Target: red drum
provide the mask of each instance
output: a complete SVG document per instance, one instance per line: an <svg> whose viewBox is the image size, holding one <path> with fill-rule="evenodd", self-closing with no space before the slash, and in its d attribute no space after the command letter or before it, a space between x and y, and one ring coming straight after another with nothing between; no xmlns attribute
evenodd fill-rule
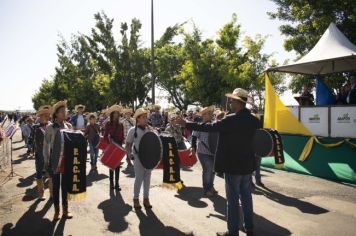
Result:
<svg viewBox="0 0 356 236"><path fill-rule="evenodd" d="M105 140L104 137L100 136L100 140L97 146L95 146L99 149L104 150L107 148L108 144Z"/></svg>
<svg viewBox="0 0 356 236"><path fill-rule="evenodd" d="M119 145L114 143L110 143L104 151L101 157L101 161L104 165L113 170L117 168L120 164L122 159L123 159L126 154L125 150Z"/></svg>
<svg viewBox="0 0 356 236"><path fill-rule="evenodd" d="M197 162L197 158L195 154L193 154L191 149L188 149L184 150L178 150L178 154L180 159L180 163L181 165L186 167L190 167L196 164Z"/></svg>

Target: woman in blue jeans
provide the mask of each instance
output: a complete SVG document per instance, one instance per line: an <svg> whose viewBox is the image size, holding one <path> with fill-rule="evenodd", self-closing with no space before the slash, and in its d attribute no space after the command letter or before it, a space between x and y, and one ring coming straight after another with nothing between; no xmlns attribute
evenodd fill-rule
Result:
<svg viewBox="0 0 356 236"><path fill-rule="evenodd" d="M90 113L87 117L88 117L89 122L87 126L86 127L84 134L88 141L90 149L90 157L91 171L93 171L97 169L97 168L98 148L95 146L97 141L100 139L99 132L100 134L100 127L96 122L96 117L94 113Z"/></svg>
<svg viewBox="0 0 356 236"><path fill-rule="evenodd" d="M202 176L204 195L208 197L212 197L218 193L214 188L214 174L213 170L214 164L214 153L209 146L209 132L202 132L194 131L192 134L192 142L193 152L197 152L199 160L202 166L203 171ZM198 115L202 117L204 123L212 123L215 107L211 106L203 109Z"/></svg>

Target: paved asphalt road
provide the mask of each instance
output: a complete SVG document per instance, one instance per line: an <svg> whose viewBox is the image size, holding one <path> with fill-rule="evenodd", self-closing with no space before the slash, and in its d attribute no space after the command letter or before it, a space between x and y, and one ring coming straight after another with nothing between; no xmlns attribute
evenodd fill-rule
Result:
<svg viewBox="0 0 356 236"><path fill-rule="evenodd" d="M70 202L70 209L75 214L72 220L63 220L53 223L52 219L54 211L50 201L37 201L34 174L34 160L26 157L22 142L18 142L19 138L18 133L14 140L14 154L15 172L20 175L13 178L6 178L9 172L9 167L0 173L0 232L4 235L111 235L115 234L124 235L145 235L149 236L162 235L214 235L218 231L226 231L225 215L226 211L224 184L223 179L216 178L215 185L220 195L214 198L204 198L202 194L201 181L201 168L199 164L188 170L182 170L181 175L186 187L178 192L160 187L162 176L162 170L155 170L152 175L151 190L151 202L154 208L150 211L136 211L132 208L133 172L123 170L120 174L120 183L122 191L117 193L109 191L108 169L99 163L98 173L88 173L87 183L88 187L86 200L79 202ZM254 203L255 235L338 235L356 235L356 187L312 177L268 169L263 169L262 178L267 188L257 188L253 196Z"/></svg>

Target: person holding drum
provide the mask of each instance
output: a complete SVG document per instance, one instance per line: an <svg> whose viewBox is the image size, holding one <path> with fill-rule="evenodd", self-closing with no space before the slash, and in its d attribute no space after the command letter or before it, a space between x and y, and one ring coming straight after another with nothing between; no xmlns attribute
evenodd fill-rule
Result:
<svg viewBox="0 0 356 236"><path fill-rule="evenodd" d="M149 195L151 175L151 169L146 169L142 164L138 156L139 150L139 145L142 137L145 133L151 131L148 127L148 112L142 108L140 108L135 111L134 118L136 121L136 126L130 129L127 136L126 141L126 151L128 156L131 156L132 153L134 157L134 169L135 173L134 192L133 201L135 209L142 209L139 201L140 190L143 183L143 195L144 199L143 203L145 208L152 208L149 199Z"/></svg>
<svg viewBox="0 0 356 236"><path fill-rule="evenodd" d="M204 195L208 197L212 197L218 193L214 188L214 177L215 177L213 168L214 164L214 157L215 151L213 151L209 144L209 133L205 132L193 131L192 136L193 136L192 141L193 152L197 153L200 162L203 170L202 175L202 179L203 185ZM203 123L207 124L212 123L214 115L214 111L215 107L214 106L210 106L203 109L198 114L202 117Z"/></svg>
<svg viewBox="0 0 356 236"><path fill-rule="evenodd" d="M121 146L123 146L122 145L124 141L124 129L123 125L120 121L120 112L122 111L122 107L119 105L114 105L107 109L106 114L109 116L110 120L106 123L104 133L104 138L107 143L111 143L113 142ZM109 170L110 180L110 188L121 192L121 187L120 189L118 181L119 183L120 164L119 166L115 168L115 171L111 170L112 169ZM114 176L114 172L115 172L115 186L113 180Z"/></svg>
<svg viewBox="0 0 356 236"><path fill-rule="evenodd" d="M232 113L220 121L212 123L205 123L201 124L188 122L181 118L178 119L178 123L183 127L202 132L218 132L219 136L217 148L215 156L215 171L224 173L227 204L227 225L228 231L216 235L239 235L239 203L240 197L244 216L244 225L247 235L253 235L253 206L251 188L251 175L254 169L255 163L255 152L253 143L256 130L260 128L260 124L257 118L252 115L249 109L246 108L246 104L249 100L248 91L237 87L232 93L226 94L230 101L229 102Z"/></svg>
<svg viewBox="0 0 356 236"><path fill-rule="evenodd" d="M72 129L72 125L66 121L67 107L67 101L59 101L53 106L52 113L53 123L47 126L44 138L43 149L43 154L45 162L45 166L49 173L52 178L53 184L53 202L55 210L54 220L58 220L60 212L59 203L59 192L61 188L62 197L63 218L67 219L71 219L73 216L68 210L67 189L66 185L66 181L64 173L64 148L61 134L60 130L67 129Z"/></svg>
<svg viewBox="0 0 356 236"><path fill-rule="evenodd" d="M97 169L96 163L97 165L98 150L97 145L100 140L100 127L96 122L96 116L93 112L87 115L87 117L89 122L84 132L84 135L87 139L89 144L90 152L90 157L91 171L93 171Z"/></svg>
<svg viewBox="0 0 356 236"><path fill-rule="evenodd" d="M124 119L123 117L122 121L124 128L124 138L126 139L129 129L130 129L135 126L135 121L132 117L133 112L132 109L128 108L123 110L124 115ZM127 155L126 159L128 168L133 166L131 160L130 156Z"/></svg>

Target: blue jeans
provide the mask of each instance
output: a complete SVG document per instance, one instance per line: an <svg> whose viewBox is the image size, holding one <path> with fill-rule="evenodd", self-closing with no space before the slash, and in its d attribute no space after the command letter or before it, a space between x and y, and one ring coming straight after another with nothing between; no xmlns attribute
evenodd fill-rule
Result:
<svg viewBox="0 0 356 236"><path fill-rule="evenodd" d="M202 178L204 193L206 193L212 189L214 185L214 180L215 176L213 171L214 163L214 157L206 154L198 153L198 157L202 166L203 171L202 176Z"/></svg>
<svg viewBox="0 0 356 236"><path fill-rule="evenodd" d="M261 164L261 157L257 156L255 157L256 159L256 166L255 175L255 179L256 183L261 182L260 166Z"/></svg>
<svg viewBox="0 0 356 236"><path fill-rule="evenodd" d="M40 155L36 154L35 159L36 176L36 179L42 179L43 175L44 163L43 157Z"/></svg>
<svg viewBox="0 0 356 236"><path fill-rule="evenodd" d="M98 148L97 148L92 145L93 144L89 142L90 154L90 164L95 166L97 162L98 154Z"/></svg>
<svg viewBox="0 0 356 236"><path fill-rule="evenodd" d="M231 175L225 173L225 183L227 203L227 225L229 234L235 235L239 235L239 203L240 197L243 212L244 226L247 231L253 231L253 206L251 188L251 174L245 175Z"/></svg>

